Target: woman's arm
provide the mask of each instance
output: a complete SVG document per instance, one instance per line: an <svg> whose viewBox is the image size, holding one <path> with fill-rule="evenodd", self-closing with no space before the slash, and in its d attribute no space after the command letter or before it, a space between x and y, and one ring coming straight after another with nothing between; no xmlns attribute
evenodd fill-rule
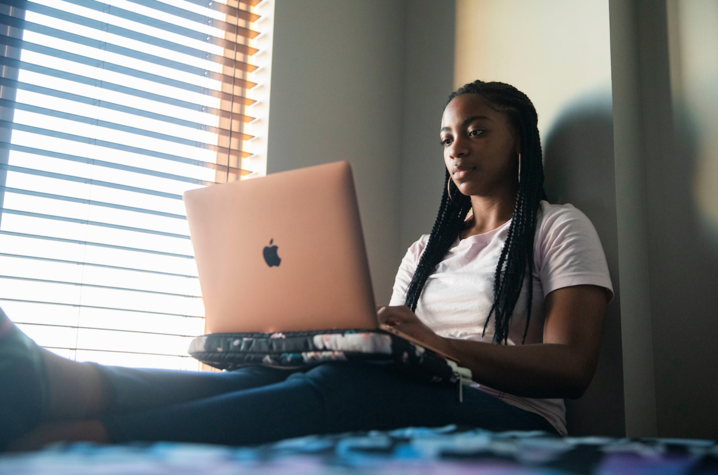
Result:
<svg viewBox="0 0 718 475"><path fill-rule="evenodd" d="M523 397L544 398L578 398L585 392L594 374L598 356L607 300L606 290L589 284L558 289L547 295L545 301L544 343L511 346L440 337L420 321L408 307L381 307L378 312L379 322L391 325L417 339L437 348L454 357L472 371L472 380L498 390Z"/></svg>

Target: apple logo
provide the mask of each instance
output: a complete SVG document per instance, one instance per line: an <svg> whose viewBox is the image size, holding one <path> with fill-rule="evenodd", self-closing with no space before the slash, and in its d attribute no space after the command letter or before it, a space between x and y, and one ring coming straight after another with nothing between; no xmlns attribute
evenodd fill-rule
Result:
<svg viewBox="0 0 718 475"><path fill-rule="evenodd" d="M269 267L275 266L279 266L281 262L281 258L277 255L278 246L273 245L273 239L271 239L269 244L271 245L264 247L263 251L263 255L264 259Z"/></svg>

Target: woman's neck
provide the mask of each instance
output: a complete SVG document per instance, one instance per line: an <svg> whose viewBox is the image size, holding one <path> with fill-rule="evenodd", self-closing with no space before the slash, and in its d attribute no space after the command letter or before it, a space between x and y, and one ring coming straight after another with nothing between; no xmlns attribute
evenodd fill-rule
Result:
<svg viewBox="0 0 718 475"><path fill-rule="evenodd" d="M487 197L471 196L473 219L467 221L466 226L460 234L461 239L478 234L482 234L493 230L499 227L511 219L515 205L515 194L505 197Z"/></svg>

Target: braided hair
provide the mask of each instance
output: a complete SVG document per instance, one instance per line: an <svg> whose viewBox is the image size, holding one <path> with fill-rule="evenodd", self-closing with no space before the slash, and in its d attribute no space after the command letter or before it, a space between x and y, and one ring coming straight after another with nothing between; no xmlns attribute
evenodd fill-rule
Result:
<svg viewBox="0 0 718 475"><path fill-rule="evenodd" d="M529 275L526 324L522 341L525 342L530 320L532 296L531 271L533 267L534 241L538 211L541 200L547 200L543 187L544 178L541 147L535 107L527 96L512 86L498 82L483 82L478 80L463 86L451 94L448 102L462 94L477 94L487 101L490 108L506 114L509 123L519 137L521 158L520 171L520 181L511 223L495 272L493 293L494 301L484 326L484 333L493 314L495 327L493 342L499 344L508 342L509 321L519 298L527 271ZM414 312L427 279L437 265L441 262L462 229L471 206L470 197L462 194L453 182L447 169L445 176L442 198L438 214L425 249L422 254L408 289L405 304Z"/></svg>

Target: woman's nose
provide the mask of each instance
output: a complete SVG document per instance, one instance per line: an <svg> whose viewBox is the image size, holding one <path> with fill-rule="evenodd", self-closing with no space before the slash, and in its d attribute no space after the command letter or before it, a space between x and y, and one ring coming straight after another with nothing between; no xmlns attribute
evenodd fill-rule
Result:
<svg viewBox="0 0 718 475"><path fill-rule="evenodd" d="M465 142L461 139L455 139L451 144L448 151L451 158L459 158L465 156L468 151Z"/></svg>

